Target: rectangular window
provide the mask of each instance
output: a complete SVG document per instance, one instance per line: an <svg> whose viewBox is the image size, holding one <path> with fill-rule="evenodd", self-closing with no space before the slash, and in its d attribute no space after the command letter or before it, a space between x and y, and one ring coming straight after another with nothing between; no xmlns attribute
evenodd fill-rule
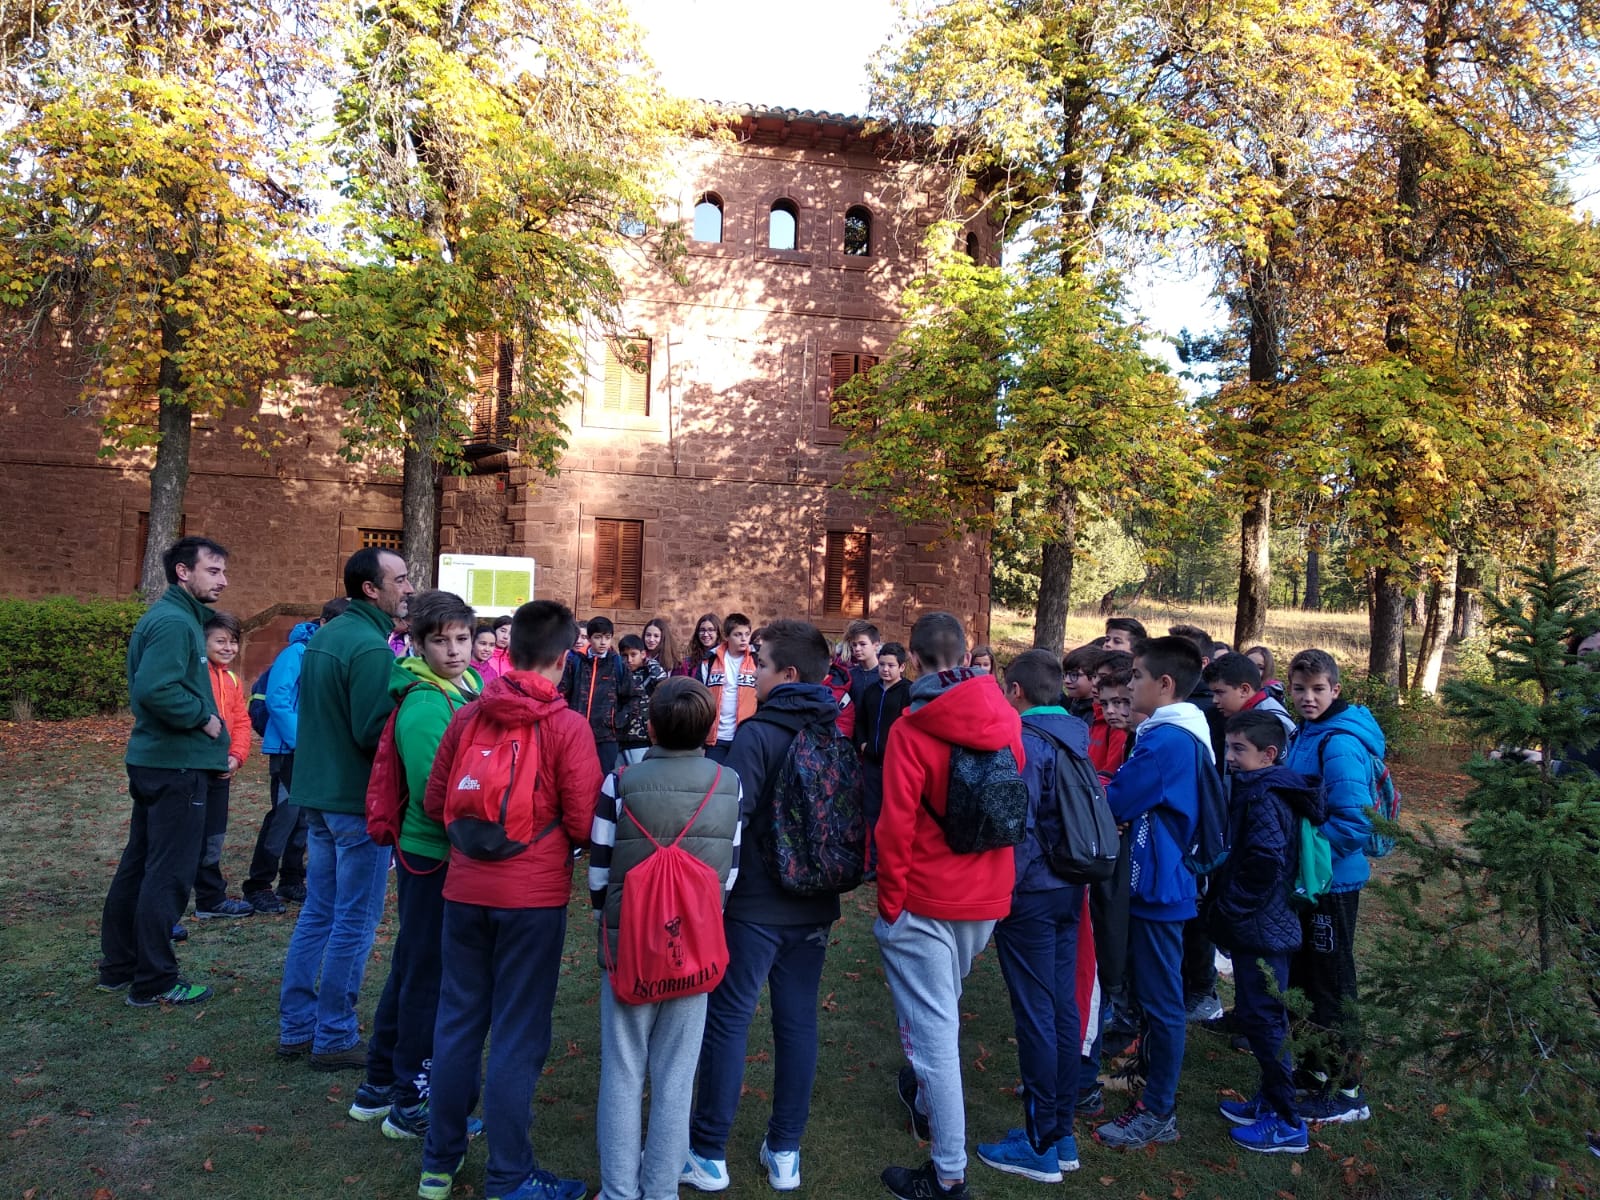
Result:
<svg viewBox="0 0 1600 1200"><path fill-rule="evenodd" d="M832 353L830 358L829 409L829 427L839 427L837 408L833 400L834 393L856 375L870 371L878 362L877 356L863 353Z"/></svg>
<svg viewBox="0 0 1600 1200"><path fill-rule="evenodd" d="M400 552L402 548L402 531L372 528L359 528L360 548L373 547Z"/></svg>
<svg viewBox="0 0 1600 1200"><path fill-rule="evenodd" d="M644 521L596 518L595 525L592 603L595 607L636 610L640 608L642 585L642 557Z"/></svg>
<svg viewBox="0 0 1600 1200"><path fill-rule="evenodd" d="M608 340L605 366L604 387L601 410L605 415L645 417L649 414L651 341L648 337Z"/></svg>
<svg viewBox="0 0 1600 1200"><path fill-rule="evenodd" d="M861 532L827 531L824 570L823 615L862 618L867 616L869 588L870 534Z"/></svg>
<svg viewBox="0 0 1600 1200"><path fill-rule="evenodd" d="M139 512L133 559L132 575L122 580L122 592L132 592L138 589L141 579L146 547L149 535L149 511ZM187 535L187 515L180 515L178 538L180 539Z"/></svg>
<svg viewBox="0 0 1600 1200"><path fill-rule="evenodd" d="M472 444L490 444L509 447L511 443L510 417L514 382L513 375L515 363L514 348L510 341L489 335L479 340L477 357L474 366L474 385L470 440Z"/></svg>

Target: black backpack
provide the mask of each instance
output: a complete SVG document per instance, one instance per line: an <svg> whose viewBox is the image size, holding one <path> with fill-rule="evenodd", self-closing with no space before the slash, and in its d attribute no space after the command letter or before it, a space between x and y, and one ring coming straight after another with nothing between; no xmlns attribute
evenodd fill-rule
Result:
<svg viewBox="0 0 1600 1200"><path fill-rule="evenodd" d="M265 736L269 719L269 712L265 700L271 668L270 666L261 673L251 685L248 700L248 712L251 725L257 735Z"/></svg>
<svg viewBox="0 0 1600 1200"><path fill-rule="evenodd" d="M1041 727L1029 725L1027 729L1055 747L1053 796L1040 798L1036 832L1046 863L1055 874L1071 884L1096 884L1112 878L1120 849L1120 836L1095 768L1086 756Z"/></svg>
<svg viewBox="0 0 1600 1200"><path fill-rule="evenodd" d="M988 753L953 744L951 748L946 810L941 817L923 797L922 806L939 825L951 850L958 854L977 853L1016 845L1025 838L1028 798L1026 786L1021 777L1016 759L1008 746Z"/></svg>

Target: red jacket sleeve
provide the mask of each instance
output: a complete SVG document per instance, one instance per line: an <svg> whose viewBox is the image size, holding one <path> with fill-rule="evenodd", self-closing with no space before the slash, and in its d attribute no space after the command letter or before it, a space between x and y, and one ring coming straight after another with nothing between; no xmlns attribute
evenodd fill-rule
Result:
<svg viewBox="0 0 1600 1200"><path fill-rule="evenodd" d="M556 799L559 816L568 839L575 845L587 845L590 841L595 807L603 780L596 748L587 721L573 710L567 708L552 718L559 747L554 754Z"/></svg>
<svg viewBox="0 0 1600 1200"><path fill-rule="evenodd" d="M926 782L927 771L907 726L898 722L891 730L884 754L883 804L875 832L878 860L878 909L884 920L892 924L902 911L906 896L914 835Z"/></svg>

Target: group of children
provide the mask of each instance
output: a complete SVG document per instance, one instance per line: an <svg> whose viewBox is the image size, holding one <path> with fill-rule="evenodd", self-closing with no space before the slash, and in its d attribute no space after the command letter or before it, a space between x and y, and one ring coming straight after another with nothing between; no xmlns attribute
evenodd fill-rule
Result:
<svg viewBox="0 0 1600 1200"><path fill-rule="evenodd" d="M584 1184L540 1169L527 1133L533 1093L548 1053L574 854L586 846L601 968L600 1198L631 1200L728 1187L728 1142L742 1090L748 1032L765 985L774 1046L774 1096L759 1159L774 1190L800 1187L800 1149L816 1074L820 983L839 893L793 891L771 864L773 797L823 777L796 767L797 748L846 739L860 771L866 877L877 879L877 938L906 1062L895 1085L931 1160L882 1172L888 1191L907 1200L967 1195L965 1110L959 1053L960 993L975 956L994 938L1016 1021L1024 1124L976 1151L992 1168L1047 1183L1078 1167L1075 1120L1104 1112L1100 1069L1133 1038L1142 1095L1093 1137L1114 1150L1171 1142L1187 1025L1210 984L1185 963L1195 945L1232 953L1235 1008L1211 1022L1246 1040L1261 1067L1256 1095L1219 1105L1243 1149L1303 1152L1309 1123L1366 1119L1354 1027L1354 935L1382 736L1368 712L1341 699L1337 664L1318 649L1296 654L1288 671L1289 716L1266 649L1226 655L1192 626L1152 639L1132 618L1112 618L1101 642L1066 655L1031 649L997 673L992 652L970 653L962 624L948 612L923 615L902 645L857 621L834 648L808 623L702 616L689 655L677 658L665 621L620 639L603 616L580 625L563 605L534 601L485 629L460 597L434 590L411 600L410 654L397 662L392 750L409 796L395 845L399 927L351 1117L422 1142L422 1200L448 1197L472 1133L487 1133L486 1197L526 1200L588 1196ZM1087 885L1055 870L1040 839L1073 756L1092 762L1124 851L1111 882ZM688 930L668 921L666 950L685 974L658 989L636 982L633 921L671 866L720 909L720 946L703 957ZM970 775L1008 763L1025 796L1027 837L967 845L956 827L974 788ZM1329 843L1332 884L1309 908L1290 907L1304 820ZM1324 1036L1292 1064L1284 991L1301 987ZM1210 840L1231 847L1222 861L1202 861ZM648 1080L649 1138L638 1111Z"/></svg>

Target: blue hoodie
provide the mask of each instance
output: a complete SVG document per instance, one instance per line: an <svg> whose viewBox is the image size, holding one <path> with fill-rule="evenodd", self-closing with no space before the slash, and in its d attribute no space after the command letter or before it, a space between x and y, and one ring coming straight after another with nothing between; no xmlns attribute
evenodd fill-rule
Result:
<svg viewBox="0 0 1600 1200"><path fill-rule="evenodd" d="M1301 774L1323 778L1328 817L1322 828L1334 855L1332 893L1360 890L1370 875L1365 849L1371 830L1369 811L1373 804L1374 761L1383 759L1386 747L1384 735L1370 711L1363 706L1349 704L1339 697L1320 718L1304 722L1288 751L1283 765Z"/></svg>
<svg viewBox="0 0 1600 1200"><path fill-rule="evenodd" d="M1021 715L1022 737L1026 760L1021 772L1028 791L1027 835L1015 847L1016 892L1039 892L1073 886L1050 869L1039 840L1034 834L1037 828L1039 805L1055 802L1056 745L1035 731L1043 730L1087 758L1089 733L1087 724L1058 705L1031 708Z"/></svg>
<svg viewBox="0 0 1600 1200"><path fill-rule="evenodd" d="M288 643L271 665L264 702L268 711L267 725L262 737L262 754L293 754L297 743L300 675L306 646L320 627L320 621L312 620L295 625L289 635Z"/></svg>
<svg viewBox="0 0 1600 1200"><path fill-rule="evenodd" d="M1210 774L1208 785L1217 778L1205 717L1192 703L1181 702L1159 708L1139 729L1134 752L1107 784L1107 799L1116 821L1128 825L1131 873L1129 915L1148 921L1184 921L1196 917L1196 879L1184 862L1184 847L1193 841L1202 771Z"/></svg>

